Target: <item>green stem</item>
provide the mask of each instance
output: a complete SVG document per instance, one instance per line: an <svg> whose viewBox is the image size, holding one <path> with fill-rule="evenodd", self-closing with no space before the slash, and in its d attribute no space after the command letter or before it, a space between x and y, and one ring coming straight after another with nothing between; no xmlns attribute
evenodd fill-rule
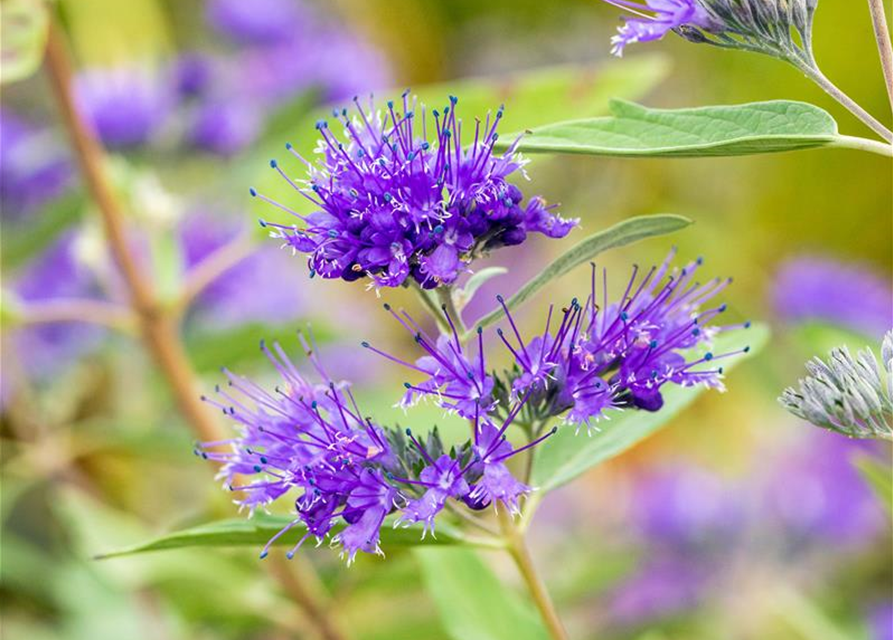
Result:
<svg viewBox="0 0 893 640"><path fill-rule="evenodd" d="M454 290L450 287L439 287L435 290L441 305L441 310L446 312L454 323L461 341L467 332L463 321L461 315L456 306L454 296Z"/></svg>
<svg viewBox="0 0 893 640"><path fill-rule="evenodd" d="M546 626L550 636L554 640L568 640L568 636L545 586L534 565L523 534L516 526L510 514L504 510L499 513L500 522L507 545L507 550L515 563Z"/></svg>
<svg viewBox="0 0 893 640"><path fill-rule="evenodd" d="M859 137L847 136L837 136L829 146L833 147L854 149L867 152L872 153L886 157L893 157L893 145Z"/></svg>
<svg viewBox="0 0 893 640"><path fill-rule="evenodd" d="M448 334L450 330L449 326L442 312L438 307L429 290L426 290L412 280L410 285L416 293L419 299L431 317L436 323L440 331Z"/></svg>
<svg viewBox="0 0 893 640"><path fill-rule="evenodd" d="M47 42L46 65L50 82L59 110L72 142L72 149L80 167L85 183L99 213L109 247L130 296L129 303L141 331L141 338L149 354L153 357L183 416L198 438L205 441L219 441L226 437L225 431L199 396L197 376L187 356L175 315L159 301L155 285L142 268L127 242L124 212L105 170L107 164L105 151L82 117L74 99L72 66L64 34L57 24L51 23ZM346 640L325 608L302 587L310 581L318 580L311 565L294 568L295 574L288 573L280 566L276 573L277 580L291 580L284 585L324 640Z"/></svg>
<svg viewBox="0 0 893 640"><path fill-rule="evenodd" d="M516 565L522 577L534 603L539 611L551 638L555 640L568 640L568 636L544 583L537 572L525 540L524 532L528 523L525 519L520 522L524 528L518 526L504 507L498 514L504 547ZM432 309L434 302L426 291L417 288L423 303L435 318L443 318L442 310L446 312L455 325L461 343L466 342L469 336L455 303L452 287L438 287L435 291L441 306L440 310ZM528 464L528 476L532 468L529 457Z"/></svg>
<svg viewBox="0 0 893 640"><path fill-rule="evenodd" d="M790 60L794 65L828 94L866 125L878 134L883 139L889 143L893 143L893 133L864 109L826 77L817 66L808 64L798 58Z"/></svg>

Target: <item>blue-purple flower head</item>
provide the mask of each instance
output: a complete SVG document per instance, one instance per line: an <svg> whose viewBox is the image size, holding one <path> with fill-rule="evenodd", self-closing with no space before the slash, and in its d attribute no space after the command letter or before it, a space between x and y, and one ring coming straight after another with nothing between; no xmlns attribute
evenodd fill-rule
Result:
<svg viewBox="0 0 893 640"><path fill-rule="evenodd" d="M727 310L725 304L713 305L709 302L731 282L717 278L701 283L695 279L702 262L697 260L680 269L671 269L672 252L664 263L641 276L635 267L619 302L608 302L606 271L599 278L593 265L591 291L582 305L576 298L558 314L550 307L542 333L528 340L523 337L505 301L499 296L508 324L508 330L497 329L497 334L512 356L515 368L508 374L506 399L525 401L530 413L542 421L560 415L577 428L592 428L595 422L624 407L656 411L663 406L662 388L669 383L685 386L702 385L723 390L721 360L750 350L745 346L732 352L714 353L710 346L715 336L722 331L749 328L750 322L722 325L713 322ZM464 351L453 327L453 335L431 338L423 332L408 316L394 314L427 354L411 364L383 354L426 377L424 381L408 385L403 404L410 404L424 396L433 396L442 407L471 419L477 411L490 415L500 410L493 377L484 364L482 331L478 332L477 355Z"/></svg>
<svg viewBox="0 0 893 640"><path fill-rule="evenodd" d="M394 525L420 525L422 536L435 530L435 520L451 499L457 508L479 510L501 502L512 512L518 512L520 499L531 489L512 475L505 461L528 447L514 448L505 435L524 403L514 405L504 420L496 423L477 411L474 421L474 438L446 453L436 431L419 440L411 430L385 429L363 416L348 383L332 381L309 343L301 339L322 383L312 383L305 378L279 345L261 347L283 380L272 393L247 379L226 371L228 386L217 388L217 398L204 398L240 426L239 436L228 441L204 443L195 453L223 464L220 473L226 487L238 493L237 503L252 512L281 499L294 500L295 518L267 543L260 556L265 558L271 546L294 529L301 529L289 557L310 537L340 547L350 564L358 552L381 553L380 531L389 515Z"/></svg>
<svg viewBox="0 0 893 640"><path fill-rule="evenodd" d="M694 279L703 261L693 261L682 268L671 269L674 251L664 263L641 276L636 266L619 302L609 302L607 295L607 272L602 271L600 282L593 265L590 293L582 305L575 297L556 319L555 309L550 307L542 334L527 340L522 336L503 297L499 297L509 328L496 331L515 363L505 382L508 393L503 400L519 400L529 405L528 412L541 421L560 416L577 428L593 428L596 422L625 407L657 412L663 405L662 387L669 383L684 386L702 385L723 390L723 368L716 363L749 350L748 345L730 352L714 353L710 346L716 335L723 331L749 328L750 322L722 325L713 322L727 310L723 303L712 307L710 303L731 281L717 278L702 283ZM452 318L445 312L452 334L431 338L408 315L391 312L427 354L413 363L404 362L365 343L366 347L423 375L424 381L408 385L403 403L408 406L426 395L436 399L442 408L473 420L479 412L489 416L501 412L493 376L485 365L482 330L478 331L477 354L470 353L462 346Z"/></svg>
<svg viewBox="0 0 893 640"><path fill-rule="evenodd" d="M342 140L335 136L324 121L318 124L320 161L313 165L289 148L306 166L310 177L296 182L273 160L271 166L317 209L306 217L279 203L269 202L294 214L301 222L293 225L265 223L296 252L307 254L311 274L352 281L369 276L377 287L397 287L411 279L426 288L452 284L475 257L501 246L520 244L531 231L555 238L564 237L578 222L557 217L539 196L524 202L523 193L507 179L522 169L524 162L516 155L514 144L504 154L494 152L502 109L475 124L470 144L462 148L462 121L456 115L457 98L441 110L421 110L407 92L403 94L402 109L390 101L382 112L356 98L354 115L345 110L334 112L344 129Z"/></svg>

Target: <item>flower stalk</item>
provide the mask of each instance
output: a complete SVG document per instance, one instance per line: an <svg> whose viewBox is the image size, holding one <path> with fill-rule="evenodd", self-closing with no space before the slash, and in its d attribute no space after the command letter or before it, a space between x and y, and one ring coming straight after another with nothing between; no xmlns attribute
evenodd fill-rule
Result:
<svg viewBox="0 0 893 640"><path fill-rule="evenodd" d="M568 640L568 635L553 603L544 583L536 570L522 531L516 525L511 516L506 510L501 510L499 514L500 523L507 546L507 550L516 565L545 624L550 636L554 640Z"/></svg>
<svg viewBox="0 0 893 640"><path fill-rule="evenodd" d="M130 295L129 303L138 322L142 340L166 381L182 414L198 438L208 441L224 440L225 433L206 406L199 399L196 376L192 368L179 335L177 317L161 303L150 280L145 277L127 243L122 209L105 172L104 150L83 120L75 104L72 87L72 67L66 42L59 26L51 22L46 49L46 66L51 86L84 180L101 216L103 228L113 257ZM345 636L339 631L317 598L302 586L316 577L311 567L302 567L300 576L280 562L271 572L286 592L290 594L324 640L344 640Z"/></svg>
<svg viewBox="0 0 893 640"><path fill-rule="evenodd" d="M891 40L886 18L884 4L881 0L868 0L875 36L877 42L881 64L884 76L886 88L892 111L893 109L893 44Z"/></svg>
<svg viewBox="0 0 893 640"><path fill-rule="evenodd" d="M790 62L823 90L889 144L893 144L893 132L875 118L827 78L817 66L808 64L797 58L792 58Z"/></svg>

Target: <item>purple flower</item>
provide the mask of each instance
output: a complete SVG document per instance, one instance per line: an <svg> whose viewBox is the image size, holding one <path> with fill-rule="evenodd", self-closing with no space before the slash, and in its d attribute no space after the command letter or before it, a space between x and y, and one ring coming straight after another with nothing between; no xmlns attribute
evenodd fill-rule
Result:
<svg viewBox="0 0 893 640"><path fill-rule="evenodd" d="M238 80L238 89L262 105L275 106L310 92L316 92L321 102L341 100L362 92L391 85L387 62L379 51L368 43L361 35L305 3L288 0L261 0L260 4L247 4L238 0L214 0L208 7L208 19L214 28L243 46L229 61L233 62L231 72Z"/></svg>
<svg viewBox="0 0 893 640"><path fill-rule="evenodd" d="M601 297L596 292L596 271L593 266L591 291L583 306L575 298L566 309L555 333L551 333L553 310L551 306L543 334L528 342L523 339L504 301L499 297L516 341L514 345L500 328L498 333L514 357L518 370L511 389L515 395L527 391L535 392L531 402L542 416L556 416L567 412L566 419L578 427L587 426L605 416L608 409L626 405L654 412L664 404L660 389L667 382L689 387L698 384L721 389L722 368L712 368L712 362L746 351L750 348L716 355L707 347L718 332L750 325L709 326L710 321L726 310L725 305L702 310L702 306L724 289L730 281L715 279L703 284L694 281L694 276L701 264L699 260L671 273L670 265L674 256L673 251L660 267L654 267L640 279L636 267L619 303L609 303L606 296L607 275L604 271Z"/></svg>
<svg viewBox="0 0 893 640"><path fill-rule="evenodd" d="M434 532L434 520L436 516L443 508L448 498L461 498L467 495L470 490L468 484L463 476L459 460L455 460L444 454L423 469L418 479L427 489L422 496L409 502L403 510L401 521L408 523L424 522L423 538L428 531Z"/></svg>
<svg viewBox="0 0 893 640"><path fill-rule="evenodd" d="M689 563L672 558L650 560L640 571L617 587L611 595L609 604L613 618L620 624L638 626L649 620L669 617L694 608L702 600L709 576L703 569L693 566Z"/></svg>
<svg viewBox="0 0 893 640"><path fill-rule="evenodd" d="M377 534L385 515L394 508L398 492L382 478L382 467L392 455L391 448L382 429L361 416L347 384L332 381L302 336L303 344L324 383L315 385L305 379L278 344L270 348L262 344L261 348L284 381L272 394L247 379L226 371L230 388L242 397L237 399L228 389L218 389L219 400L204 398L242 426L240 437L229 441L205 444L199 455L223 463L220 475L228 486L243 493L236 503L251 510L265 506L295 489L301 492L295 502L296 519L269 542L261 554L265 557L269 548L279 537L301 522L307 530L292 550L290 556L311 535L321 540L328 535L339 518L349 525L332 541L341 545L351 562L357 551L378 551ZM234 488L237 477L253 477L258 479ZM233 451L226 453L208 449L230 444Z"/></svg>
<svg viewBox="0 0 893 640"><path fill-rule="evenodd" d="M727 544L735 532L739 530L745 517L740 498L726 482L708 471L694 467L689 463L682 463L677 465L649 472L635 479L633 504L633 521L645 536L659 545L683 549L701 549L708 544Z"/></svg>
<svg viewBox="0 0 893 640"><path fill-rule="evenodd" d="M111 148L122 149L141 145L146 143L162 129L175 105L174 90L164 73L141 65L129 65L106 69L94 68L81 72L76 79L75 88L78 104L84 115L92 124L96 133L103 143Z"/></svg>
<svg viewBox="0 0 893 640"><path fill-rule="evenodd" d="M76 360L97 347L105 332L94 325L71 322L58 322L17 328L9 336L9 342L4 345L3 358L16 358L16 366L9 362L2 368L7 372L21 368L23 374L38 380L46 380L62 371ZM77 260L74 249L74 236L68 232L54 242L14 277L11 288L24 304L96 297L98 287L93 275ZM3 398L14 391L5 375Z"/></svg>
<svg viewBox="0 0 893 640"><path fill-rule="evenodd" d="M871 633L870 640L893 640L893 603L888 602L875 606L870 613L868 622Z"/></svg>
<svg viewBox="0 0 893 640"><path fill-rule="evenodd" d="M177 93L182 97L190 97L204 94L213 80L215 68L215 60L206 54L195 52L188 52L179 56L174 64L173 71Z"/></svg>
<svg viewBox="0 0 893 640"><path fill-rule="evenodd" d="M893 311L893 283L866 266L838 261L823 257L800 256L786 260L780 266L770 293L772 303L777 315L783 320L794 323L812 320L826 321L874 336L880 336L890 328Z"/></svg>
<svg viewBox="0 0 893 640"><path fill-rule="evenodd" d="M403 407L412 406L418 399L426 395L434 395L441 407L468 419L474 419L479 413L488 414L494 403L492 396L494 378L486 373L483 357L482 338L479 333L478 357L473 359L463 348L454 326L452 336L441 335L436 340L427 335L407 313L402 312L402 317L385 304L386 308L403 327L413 335L417 344L428 354L411 364L384 353L365 342L363 346L395 362L430 377L423 382L416 384L404 383L407 390L402 402Z"/></svg>
<svg viewBox="0 0 893 640"><path fill-rule="evenodd" d="M264 245L252 252L205 288L196 302L195 311L206 326L227 327L250 322L268 322L283 323L298 317L306 310L306 294L297 282L284 282L282 286L269 286L270 273L282 272L288 265L289 257ZM242 232L240 224L224 216L212 216L202 212L193 212L185 217L178 230L185 268L189 271L234 240Z"/></svg>
<svg viewBox="0 0 893 640"><path fill-rule="evenodd" d="M2 134L0 141L0 209L4 220L21 219L63 193L71 183L72 169L69 162L49 131L38 129L7 109L0 107L0 127Z"/></svg>
<svg viewBox="0 0 893 640"><path fill-rule="evenodd" d="M477 509L502 502L513 515L519 512L519 499L531 491L530 487L516 479L504 462L521 451L534 446L556 432L554 428L544 436L519 449L515 450L505 436L505 431L525 402L521 400L514 411L503 424L501 429L489 422L481 423L476 419L473 452L473 464L480 467L480 476L465 499L467 504Z"/></svg>
<svg viewBox="0 0 893 640"><path fill-rule="evenodd" d="M241 0L210 0L206 6L206 16L209 23L220 33L239 43L246 44L266 44L283 41L294 37L296 31L303 36L311 32L308 22L312 19L312 14L304 4L295 0L255 0L248 2Z"/></svg>
<svg viewBox="0 0 893 640"><path fill-rule="evenodd" d="M199 456L222 463L220 474L226 487L242 492L236 503L252 512L296 491L295 518L269 541L261 553L262 559L277 540L300 524L304 532L288 554L290 558L311 535L321 541L330 536L333 545L340 545L349 564L358 552L380 553L380 530L389 514L399 514L395 522L406 526L421 522L423 535L434 531L435 519L451 498L475 510L502 502L513 514L518 511L520 498L531 489L513 477L504 462L554 434L554 430L516 450L507 440L506 433L525 404L523 400L515 404L499 427L475 413L473 439L446 454L435 430L423 445L408 428L405 433L409 446L401 433L380 427L363 416L347 383L332 380L303 336L301 341L323 384L312 384L301 374L279 345L261 347L284 381L271 392L245 378L226 372L228 388L217 388L218 399L203 398L241 426L239 436L227 441L204 443L196 452Z"/></svg>
<svg viewBox="0 0 893 640"><path fill-rule="evenodd" d="M611 41L612 45L611 54L621 57L626 46L634 43L658 40L671 31L687 26L706 28L711 24L710 16L698 0L645 0L645 3L628 0L606 0L610 4L626 9L636 17L624 17L625 21Z"/></svg>
<svg viewBox="0 0 893 640"><path fill-rule="evenodd" d="M263 110L251 101L232 96L226 98L214 95L204 100L196 110L189 135L191 142L195 147L222 156L230 156L234 155L255 141L261 130L263 122Z"/></svg>
<svg viewBox="0 0 893 640"><path fill-rule="evenodd" d="M396 112L394 102L388 102L386 113L368 111L355 99L357 114L352 119L345 108L340 113L345 130L346 144L338 141L324 122L319 123L321 160L314 166L293 152L309 169L309 179L297 184L273 160L270 165L318 210L306 217L293 212L303 225L266 224L295 251L308 254L310 271L326 278L355 280L369 275L378 287L401 285L410 278L426 288L452 284L474 258L496 247L521 243L530 230L556 237L566 234L574 224L552 214L539 198L522 207L523 194L506 179L523 166L512 147L500 156L492 153L502 112L476 123L473 144L463 150L460 145L460 123L456 115L456 98L441 112L433 109L431 123L423 109L417 115L415 99L411 103L407 93L403 93L403 113ZM260 196L283 210L290 209ZM434 143L429 142L428 131L434 134Z"/></svg>
<svg viewBox="0 0 893 640"><path fill-rule="evenodd" d="M851 461L852 454L861 451L870 451L870 444L813 429L804 436L804 442L782 455L761 490L764 520L779 523L795 541L832 541L838 545L854 547L870 543L884 527L884 515L877 500Z"/></svg>

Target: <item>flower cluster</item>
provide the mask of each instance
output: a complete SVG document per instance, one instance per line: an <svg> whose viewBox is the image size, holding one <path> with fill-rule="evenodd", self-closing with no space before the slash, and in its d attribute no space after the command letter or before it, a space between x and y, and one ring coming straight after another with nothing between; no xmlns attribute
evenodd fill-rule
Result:
<svg viewBox="0 0 893 640"><path fill-rule="evenodd" d="M473 258L501 246L521 244L531 231L555 238L565 237L578 222L557 217L543 199L535 196L524 205L522 191L506 179L524 166L511 145L502 155L494 152L502 109L475 124L472 145L462 149L462 122L456 115L457 100L454 96L443 110L431 110L431 117L405 92L400 113L391 100L384 111L376 111L371 100L366 108L354 97L356 113L350 116L347 109L334 112L344 127L344 143L331 133L326 122L317 123L321 139L317 150L322 157L313 165L287 146L309 169L308 180L293 181L274 160L270 165L318 210L306 217L264 197L260 197L300 218L302 225L265 224L293 250L309 255L308 262L312 274L351 281L370 276L378 287L396 287L411 279L427 289L453 283Z"/></svg>
<svg viewBox="0 0 893 640"><path fill-rule="evenodd" d="M395 526L421 524L423 534L434 531L434 520L450 499L476 511L501 502L516 513L519 499L531 489L513 477L504 462L527 447L514 449L504 435L523 405L520 401L498 425L476 411L472 440L446 454L435 430L423 443L408 429L404 432L382 428L363 416L347 383L332 381L303 335L302 343L323 382L315 385L304 377L279 345L260 347L284 381L271 392L245 378L225 371L229 386L217 389L218 399L203 398L242 426L240 435L232 440L205 443L195 452L203 458L222 462L221 475L227 488L241 493L237 503L253 512L296 490L295 519L268 542L261 553L262 559L277 540L300 523L305 531L288 554L290 558L310 536L320 542L329 537L332 545L341 547L350 564L358 552L380 553L380 531L389 515Z"/></svg>
<svg viewBox="0 0 893 640"><path fill-rule="evenodd" d="M628 44L660 39L669 32L674 32L692 42L763 53L793 62L800 61L808 64L812 62L811 35L814 14L818 0L644 0L644 4L634 0L604 0L608 3L630 11L635 16L627 18L612 40L612 53L620 57Z"/></svg>
<svg viewBox="0 0 893 640"><path fill-rule="evenodd" d="M731 282L715 278L703 284L694 279L703 261L697 260L681 268L671 269L674 252L663 263L640 276L636 267L619 302L607 301L607 273L602 271L600 296L597 290L597 272L593 265L590 293L582 304L575 298L563 311L557 328L552 328L554 309L550 308L543 333L525 341L503 299L499 298L509 324L509 332L497 328L497 333L512 356L515 366L508 376L506 398L525 400L529 413L540 421L562 415L579 429L605 417L608 410L630 407L656 412L664 404L660 389L667 383L689 386L700 384L722 390L722 367L713 366L725 358L748 351L749 347L717 355L708 348L715 335L725 330L750 327L750 323L719 326L710 323L727 309L725 305L702 308ZM423 395L435 395L442 407L469 418L478 410L488 414L499 410L493 377L487 374L481 352L476 360L463 353L457 337L432 340L424 336L408 316L394 316L416 337L416 341L428 354L413 364L397 361L427 376L425 382L409 386L403 404L410 404Z"/></svg>
<svg viewBox="0 0 893 640"><path fill-rule="evenodd" d="M784 391L779 401L791 413L820 427L858 438L879 438L893 440L893 329L885 335L881 349L883 372L879 367L876 357L870 348L862 349L854 359L845 346L832 350L828 362L815 358L806 364L809 375L800 381L800 389L789 388Z"/></svg>
<svg viewBox="0 0 893 640"><path fill-rule="evenodd" d="M609 304L603 290L597 299L594 267L590 294L582 305L574 299L553 332L551 308L542 335L524 341L506 305L502 302L513 337L510 341L501 328L497 332L514 359L515 365L504 377L488 371L484 354L484 331L479 328L471 346L444 307L447 333L433 338L407 313L384 308L409 332L425 355L410 363L363 342L362 346L423 376L421 383L405 383L404 406L414 404L420 397L432 397L443 408L470 421L474 436L447 452L436 431L418 440L411 430L386 429L363 417L347 383L332 381L302 335L302 342L323 383L315 385L306 380L278 345L263 350L285 382L272 393L247 380L227 373L230 385L241 397L219 389L220 400L208 400L241 425L241 436L226 442L207 443L198 453L223 464L221 473L227 485L242 492L238 502L252 510L296 490L295 519L268 543L261 556L284 533L301 523L305 530L294 549L311 536L340 546L350 562L358 551L380 552L379 532L389 515L395 525L420 525L423 534L434 530L436 518L449 503L455 509L480 510L500 503L512 513L519 512L521 499L533 489L514 475L506 463L513 456L533 448L556 433L557 427L545 430L548 420L563 415L578 428L600 418L611 408L629 407L655 411L662 405L661 387L667 383L720 387L722 370L711 363L740 351L716 355L701 348L719 331L732 328L708 325L725 307L700 308L727 285L729 280L693 281L701 261L671 271L672 252L666 261L640 278L635 270L620 301ZM508 439L511 429L528 437L519 447ZM249 484L233 486L237 477L257 477ZM608 285L603 271L602 290Z"/></svg>

